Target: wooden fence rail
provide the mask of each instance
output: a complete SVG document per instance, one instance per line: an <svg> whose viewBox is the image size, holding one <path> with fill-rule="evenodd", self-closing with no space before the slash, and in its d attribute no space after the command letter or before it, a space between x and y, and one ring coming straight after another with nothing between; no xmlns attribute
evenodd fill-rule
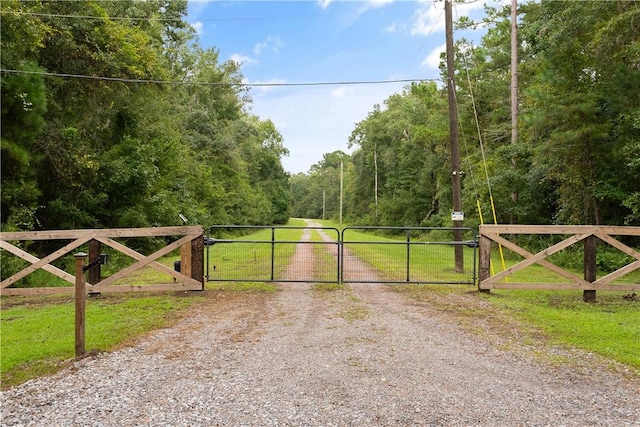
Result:
<svg viewBox="0 0 640 427"><path fill-rule="evenodd" d="M616 280L640 268L640 252L624 244L613 236L640 236L640 227L602 226L506 225L481 225L479 232L479 290L501 289L561 289L584 290L585 300L595 301L595 291L602 290L639 291L640 287L639 283L612 283ZM597 238L629 256L635 260L626 265L598 279L596 275L596 246ZM550 262L545 258L582 241L584 242L584 277L580 277L569 271ZM524 235L569 235L571 236L534 254L510 241L501 235ZM543 283L517 282L505 281L509 276L534 264L538 264L567 280L567 282ZM492 274L490 265L492 242L512 251L525 259L497 274Z"/></svg>
<svg viewBox="0 0 640 427"><path fill-rule="evenodd" d="M22 295L67 292L74 293L76 277L50 264L83 245L89 244L89 262L98 258L101 244L106 245L134 259L133 264L104 279L93 273L86 287L88 292L93 293L101 292L195 290L202 290L204 286L204 245L203 228L199 226L182 226L178 227L163 227L128 229L102 229L62 230L27 232L12 232L0 233L0 248L29 262L32 264L0 282L0 294L5 295ZM149 255L144 255L114 240L118 238L153 237L157 236L182 236L182 237ZM147 285L114 285L118 280L146 266L165 273L173 278L173 283ZM38 269L42 269L74 285L69 287L17 288L11 286ZM72 242L40 259L8 242L36 240L72 240ZM181 271L177 271L158 262L159 258L178 248L181 250Z"/></svg>

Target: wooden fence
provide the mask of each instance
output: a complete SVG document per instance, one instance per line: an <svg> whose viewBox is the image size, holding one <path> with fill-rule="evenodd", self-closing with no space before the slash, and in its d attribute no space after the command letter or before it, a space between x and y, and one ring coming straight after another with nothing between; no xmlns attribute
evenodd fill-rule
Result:
<svg viewBox="0 0 640 427"><path fill-rule="evenodd" d="M134 229L95 229L0 233L0 248L32 264L0 282L0 294L5 295L25 295L66 292L74 293L76 280L75 276L51 264L52 262L84 245L89 246L89 262L96 265L102 243L134 259L134 263L107 278L101 279L99 265L89 270L89 282L85 285L88 293L143 291L203 290L204 286L204 245L203 228L199 226L142 228ZM157 236L183 236L150 255L144 255L113 239L148 237ZM38 269L42 269L74 285L66 287L16 288L10 286ZM172 283L142 285L118 285L114 283L140 269L147 266L173 277ZM36 240L72 240L67 245L40 259L8 242ZM181 272L157 262L162 257L179 248L181 252Z"/></svg>
<svg viewBox="0 0 640 427"><path fill-rule="evenodd" d="M619 241L613 236L640 236L640 227L597 226L509 225L482 225L479 231L479 290L502 289L568 289L585 291L585 300L595 300L595 291L602 290L639 291L640 283L612 283L616 280L640 268L640 252ZM597 278L596 269L597 238L634 259L622 267L602 277ZM581 277L544 259L579 242L584 242L584 277ZM533 254L507 239L503 235L532 235L571 235L560 242L552 245L537 253ZM564 282L514 282L507 278L533 264L537 264L567 280ZM491 273L491 259L492 241L521 256L525 259L496 274Z"/></svg>

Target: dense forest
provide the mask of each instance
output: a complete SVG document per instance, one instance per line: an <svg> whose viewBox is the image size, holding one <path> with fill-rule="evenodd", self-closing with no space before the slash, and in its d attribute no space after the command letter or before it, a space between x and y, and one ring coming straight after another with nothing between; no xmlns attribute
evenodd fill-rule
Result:
<svg viewBox="0 0 640 427"><path fill-rule="evenodd" d="M220 61L216 49L200 49L194 30L185 20L187 0L53 1L0 1L1 20L2 172L1 215L3 231L24 230L164 226L181 224L180 213L193 224L277 224L289 221L290 194L288 178L280 162L286 153L281 136L271 121L263 121L249 112L251 103L237 63Z"/></svg>
<svg viewBox="0 0 640 427"><path fill-rule="evenodd" d="M486 25L487 32L478 45L464 39L456 42L456 96L459 115L463 177L462 192L465 227L495 221L490 205L494 204L497 223L544 224L595 224L640 225L640 1L544 1L519 4L518 99L518 139L512 142L510 90L511 72L511 31L510 6L489 10L483 23L460 20L458 26ZM341 166L343 170L343 216L351 223L396 226L450 226L452 209L450 147L446 86L433 83L414 83L374 108L354 129L348 144L354 150L350 155L340 151L327 154L305 174L292 175L293 216L338 218Z"/></svg>
<svg viewBox="0 0 640 427"><path fill-rule="evenodd" d="M1 0L2 171L1 214L2 231L17 230L162 226L180 224L179 213L198 224L282 224L292 216L338 218L341 168L344 188L343 215L349 223L416 226L447 226L451 224L451 169L446 87L440 83L414 83L376 106L357 124L345 145L354 151L328 153L306 173L288 177L280 161L288 152L275 125L251 114L251 99L237 63L220 61L217 50L200 48L194 29L185 21L187 0L53 1ZM520 1L518 37L519 113L517 141L511 141L510 68L510 7L487 10L485 22L458 21L457 26L485 26L486 32L479 44L459 38L456 42L456 78L462 160L465 227L493 221L492 201L498 223L640 224L640 1Z"/></svg>

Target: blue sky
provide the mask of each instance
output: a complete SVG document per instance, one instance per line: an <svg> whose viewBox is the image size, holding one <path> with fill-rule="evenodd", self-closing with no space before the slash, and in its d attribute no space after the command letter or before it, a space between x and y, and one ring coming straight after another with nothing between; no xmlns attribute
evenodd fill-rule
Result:
<svg viewBox="0 0 640 427"><path fill-rule="evenodd" d="M221 62L233 60L242 64L241 70L246 83L292 83L370 81L413 79L438 79L440 75L438 67L440 52L444 51L444 2L440 0L418 1L379 0L363 1L202 1L190 0L187 19L198 33L201 46L218 48ZM348 139L357 122L363 120L376 104L380 104L393 93L399 93L407 83L281 87L254 87L249 91L253 101L251 112L264 120L271 119L284 139L283 143L291 154L283 159L284 168L290 173L307 172L312 165L322 160L323 154L339 150L349 152ZM467 4L454 5L454 19L463 15L478 18L483 15L485 0L469 0ZM455 32L455 37L479 40L482 30ZM489 5L498 6L500 1L486 0Z"/></svg>

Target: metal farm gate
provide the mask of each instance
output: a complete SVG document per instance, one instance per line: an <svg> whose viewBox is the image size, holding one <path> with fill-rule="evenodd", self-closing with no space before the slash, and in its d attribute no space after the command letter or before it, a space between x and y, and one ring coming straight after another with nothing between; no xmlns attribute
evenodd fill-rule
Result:
<svg viewBox="0 0 640 427"><path fill-rule="evenodd" d="M340 281L339 270L339 231L334 228L323 227L267 226L234 226L227 225L210 227L205 242L206 249L205 260L205 273L207 281L274 282L297 282L336 283ZM237 236L232 238L222 238L226 235Z"/></svg>
<svg viewBox="0 0 640 427"><path fill-rule="evenodd" d="M476 255L477 241L475 231L468 228L456 229L462 233L462 240L454 242L454 228L402 227L345 227L341 235L341 278L343 283L414 283L437 284L463 284L474 285L476 278ZM456 268L455 257L456 247L462 254L462 268Z"/></svg>
<svg viewBox="0 0 640 427"><path fill-rule="evenodd" d="M226 225L209 227L205 243L205 279L211 282L296 282L323 283L391 283L476 284L476 254L477 242L475 230L470 229L459 229L463 234L462 241L453 241L453 228L398 227L345 227L341 233L337 228L314 226L245 226ZM463 257L463 267L456 268L454 257L456 246Z"/></svg>

